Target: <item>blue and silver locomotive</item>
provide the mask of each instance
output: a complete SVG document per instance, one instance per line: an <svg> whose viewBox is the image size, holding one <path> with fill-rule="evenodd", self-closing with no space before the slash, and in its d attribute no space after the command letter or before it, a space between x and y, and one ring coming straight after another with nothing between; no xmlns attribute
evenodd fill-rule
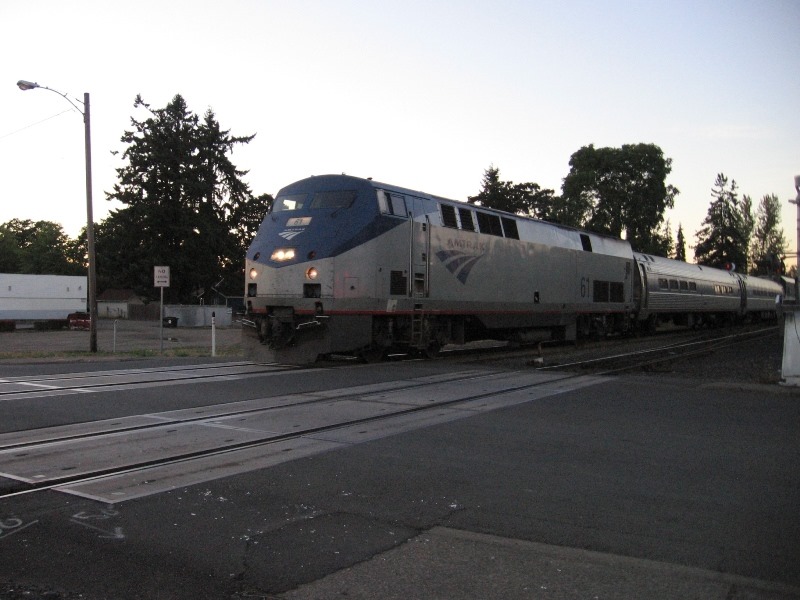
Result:
<svg viewBox="0 0 800 600"><path fill-rule="evenodd" d="M629 331L642 326L649 328L666 319L693 325L723 318L773 314L781 286L770 281L633 252L626 241L346 175L330 175L307 178L281 189L247 252L245 337L260 359L291 363L313 362L318 356L347 352L371 361L392 350L435 353L444 345L482 339L532 341L548 338L571 340L582 334Z"/></svg>

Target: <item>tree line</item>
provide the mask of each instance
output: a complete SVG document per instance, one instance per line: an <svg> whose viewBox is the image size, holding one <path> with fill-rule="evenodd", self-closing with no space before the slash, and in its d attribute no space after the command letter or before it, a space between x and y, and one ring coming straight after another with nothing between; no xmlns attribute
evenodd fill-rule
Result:
<svg viewBox="0 0 800 600"><path fill-rule="evenodd" d="M237 168L231 158L235 148L250 143L255 135L235 136L222 128L211 108L201 117L190 110L182 96L177 94L164 108L153 108L137 94L133 107L146 115L143 119L131 118L131 127L120 136L124 147L116 183L106 197L122 204L95 226L98 289L130 289L144 297L153 297L153 266L171 266L171 286L164 291L170 302L197 303L212 296L241 296L243 284L242 265L248 245L274 200L270 194L255 195L243 179L247 172ZM572 155L560 195L535 183L501 181L499 168L492 165L484 173L480 191L467 202L627 239L635 250L686 260L686 238L680 223L675 241L665 211L673 207L678 190L666 182L672 163L655 144L636 144L613 148L583 147ZM786 243L780 224L780 203L775 195L764 196L755 211L749 196L739 196L736 182L718 174L707 215L696 235L695 262L717 267L735 263L740 272L774 273L781 269ZM73 275L87 272L86 230L71 240L57 222L14 219L0 225L0 272Z"/></svg>
<svg viewBox="0 0 800 600"><path fill-rule="evenodd" d="M522 183L501 180L499 168L492 165L484 171L481 190L476 196L469 197L468 202L628 240L636 251L687 261L686 239L682 224L678 226L677 239L672 237L672 227L664 212L673 206L679 190L665 181L671 170L671 159L664 157L662 150L654 144L636 144L613 148L596 148L592 145L581 148L569 159L570 171L563 180L561 196L532 182ZM739 196L737 184L720 172L714 183L708 212L695 236L694 263L761 275L783 274L787 242L780 226L780 201L775 194L764 195L756 208L748 195Z"/></svg>

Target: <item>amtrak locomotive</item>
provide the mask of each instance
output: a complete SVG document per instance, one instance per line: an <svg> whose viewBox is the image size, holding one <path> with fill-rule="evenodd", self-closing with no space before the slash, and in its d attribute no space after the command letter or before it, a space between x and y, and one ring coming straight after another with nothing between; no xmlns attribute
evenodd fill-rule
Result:
<svg viewBox="0 0 800 600"><path fill-rule="evenodd" d="M307 178L281 189L246 255L246 306L244 335L258 359L307 364L322 355L347 352L374 361L390 350L436 353L443 345L481 339L498 339L523 342L549 338L573 340L580 335L653 329L664 320L691 326L750 317L773 317L783 287L769 280L634 252L626 241L346 175L330 175Z"/></svg>

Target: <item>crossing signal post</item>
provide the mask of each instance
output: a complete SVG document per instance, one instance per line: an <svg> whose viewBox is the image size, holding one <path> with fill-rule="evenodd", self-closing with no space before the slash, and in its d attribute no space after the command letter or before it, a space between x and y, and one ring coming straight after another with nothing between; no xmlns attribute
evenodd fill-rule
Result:
<svg viewBox="0 0 800 600"><path fill-rule="evenodd" d="M800 310L795 306L793 311L784 311L784 324L782 368L781 372L783 381L787 385L800 386L800 339L796 334L797 328L800 324ZM797 205L797 250L798 272L800 272L800 175L793 177L797 195L795 199L788 202ZM798 298L797 294L800 290L800 280L796 274L795 281L795 297Z"/></svg>

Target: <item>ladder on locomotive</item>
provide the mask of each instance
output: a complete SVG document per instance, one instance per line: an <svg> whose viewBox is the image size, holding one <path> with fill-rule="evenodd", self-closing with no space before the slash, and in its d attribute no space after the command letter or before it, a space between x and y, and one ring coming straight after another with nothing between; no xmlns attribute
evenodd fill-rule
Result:
<svg viewBox="0 0 800 600"><path fill-rule="evenodd" d="M411 318L411 346L420 346L422 342L424 333L424 312L419 305L415 305Z"/></svg>

